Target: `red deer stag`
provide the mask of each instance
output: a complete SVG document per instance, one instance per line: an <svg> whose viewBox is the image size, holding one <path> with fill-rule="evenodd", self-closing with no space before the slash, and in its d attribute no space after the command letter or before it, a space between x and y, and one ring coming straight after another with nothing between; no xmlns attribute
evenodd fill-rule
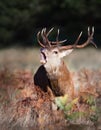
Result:
<svg viewBox="0 0 101 130"><path fill-rule="evenodd" d="M59 96L61 95L68 94L70 98L74 96L74 88L73 81L71 75L71 74L65 64L63 60L61 59L65 56L70 54L73 50L73 49L78 48L82 48L86 46L90 43L91 43L95 46L96 46L93 41L94 27L92 27L92 31L90 34L90 28L88 28L88 37L87 41L80 45L78 45L78 42L82 34L82 31L80 34L77 39L73 45L61 46L60 47L60 43L62 43L66 42L66 40L60 41L58 40L59 34L59 29L58 31L56 39L56 41L50 41L48 38L49 34L52 32L53 28L47 32L45 27L41 32L38 32L37 37L38 42L41 46L42 48L40 50L41 54L41 58L40 63L41 61L42 65L39 69L35 75L34 79L36 84L37 85L42 87L43 89L44 87L46 92L47 90L47 86L49 86L50 87L52 91L55 96ZM39 84L37 83L38 79L40 83ZM41 36L41 40L40 38L39 36ZM37 75L39 74L40 76Z"/></svg>

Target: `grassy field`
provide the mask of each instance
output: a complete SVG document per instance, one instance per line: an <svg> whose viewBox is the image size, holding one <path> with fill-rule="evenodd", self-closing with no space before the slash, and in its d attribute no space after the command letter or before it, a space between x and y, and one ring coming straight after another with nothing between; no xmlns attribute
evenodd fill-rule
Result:
<svg viewBox="0 0 101 130"><path fill-rule="evenodd" d="M0 50L0 69L5 68L5 67L11 70L17 70L19 69L30 70L34 72L36 71L36 70L40 65L40 59L39 48L34 48L34 47L32 48L25 48L27 49L21 48L10 48L2 50ZM65 61L69 68L74 71L74 70L78 70L82 68L97 69L101 69L101 50L99 49L94 48L92 47L93 48L79 49L77 51L77 49L73 51L70 55L64 58Z"/></svg>

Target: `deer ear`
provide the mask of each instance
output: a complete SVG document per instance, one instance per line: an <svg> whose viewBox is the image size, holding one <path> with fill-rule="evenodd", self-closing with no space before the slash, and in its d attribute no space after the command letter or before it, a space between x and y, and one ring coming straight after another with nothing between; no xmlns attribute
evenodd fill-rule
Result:
<svg viewBox="0 0 101 130"><path fill-rule="evenodd" d="M74 49L71 49L67 50L63 50L61 56L61 58L66 56L70 54L73 50Z"/></svg>
<svg viewBox="0 0 101 130"><path fill-rule="evenodd" d="M69 55L73 50L74 49L70 49L66 51L66 55Z"/></svg>

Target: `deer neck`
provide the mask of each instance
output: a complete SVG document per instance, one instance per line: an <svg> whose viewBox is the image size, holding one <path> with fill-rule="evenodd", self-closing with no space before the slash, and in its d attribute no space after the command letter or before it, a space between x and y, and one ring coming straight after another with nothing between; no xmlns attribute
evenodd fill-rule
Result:
<svg viewBox="0 0 101 130"><path fill-rule="evenodd" d="M68 76L68 79L70 74L69 71L66 66L64 62L65 61L61 61L57 62L57 60L54 64L54 62L50 63L48 62L45 66L46 70L48 74L49 79L56 80L57 78L57 81L60 77L63 78L61 77L66 77L67 78Z"/></svg>
<svg viewBox="0 0 101 130"><path fill-rule="evenodd" d="M46 65L45 67L47 72L48 77L50 80L52 89L55 95L58 96L63 95L69 93L70 95L74 95L72 94L73 92L73 84L72 80L71 75L64 62L65 61L61 61L59 65L58 63L58 66L57 66L53 64L48 65L50 66Z"/></svg>
<svg viewBox="0 0 101 130"><path fill-rule="evenodd" d="M60 74L59 69L62 67L63 61L55 61L51 62L46 62L48 63L43 66L45 67L48 74L49 79L57 79L58 78Z"/></svg>

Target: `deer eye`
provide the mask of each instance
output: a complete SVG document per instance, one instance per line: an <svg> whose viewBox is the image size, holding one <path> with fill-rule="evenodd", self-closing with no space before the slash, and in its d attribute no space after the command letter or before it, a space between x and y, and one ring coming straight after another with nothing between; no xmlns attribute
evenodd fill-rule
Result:
<svg viewBox="0 0 101 130"><path fill-rule="evenodd" d="M58 54L58 51L54 51L54 54Z"/></svg>

